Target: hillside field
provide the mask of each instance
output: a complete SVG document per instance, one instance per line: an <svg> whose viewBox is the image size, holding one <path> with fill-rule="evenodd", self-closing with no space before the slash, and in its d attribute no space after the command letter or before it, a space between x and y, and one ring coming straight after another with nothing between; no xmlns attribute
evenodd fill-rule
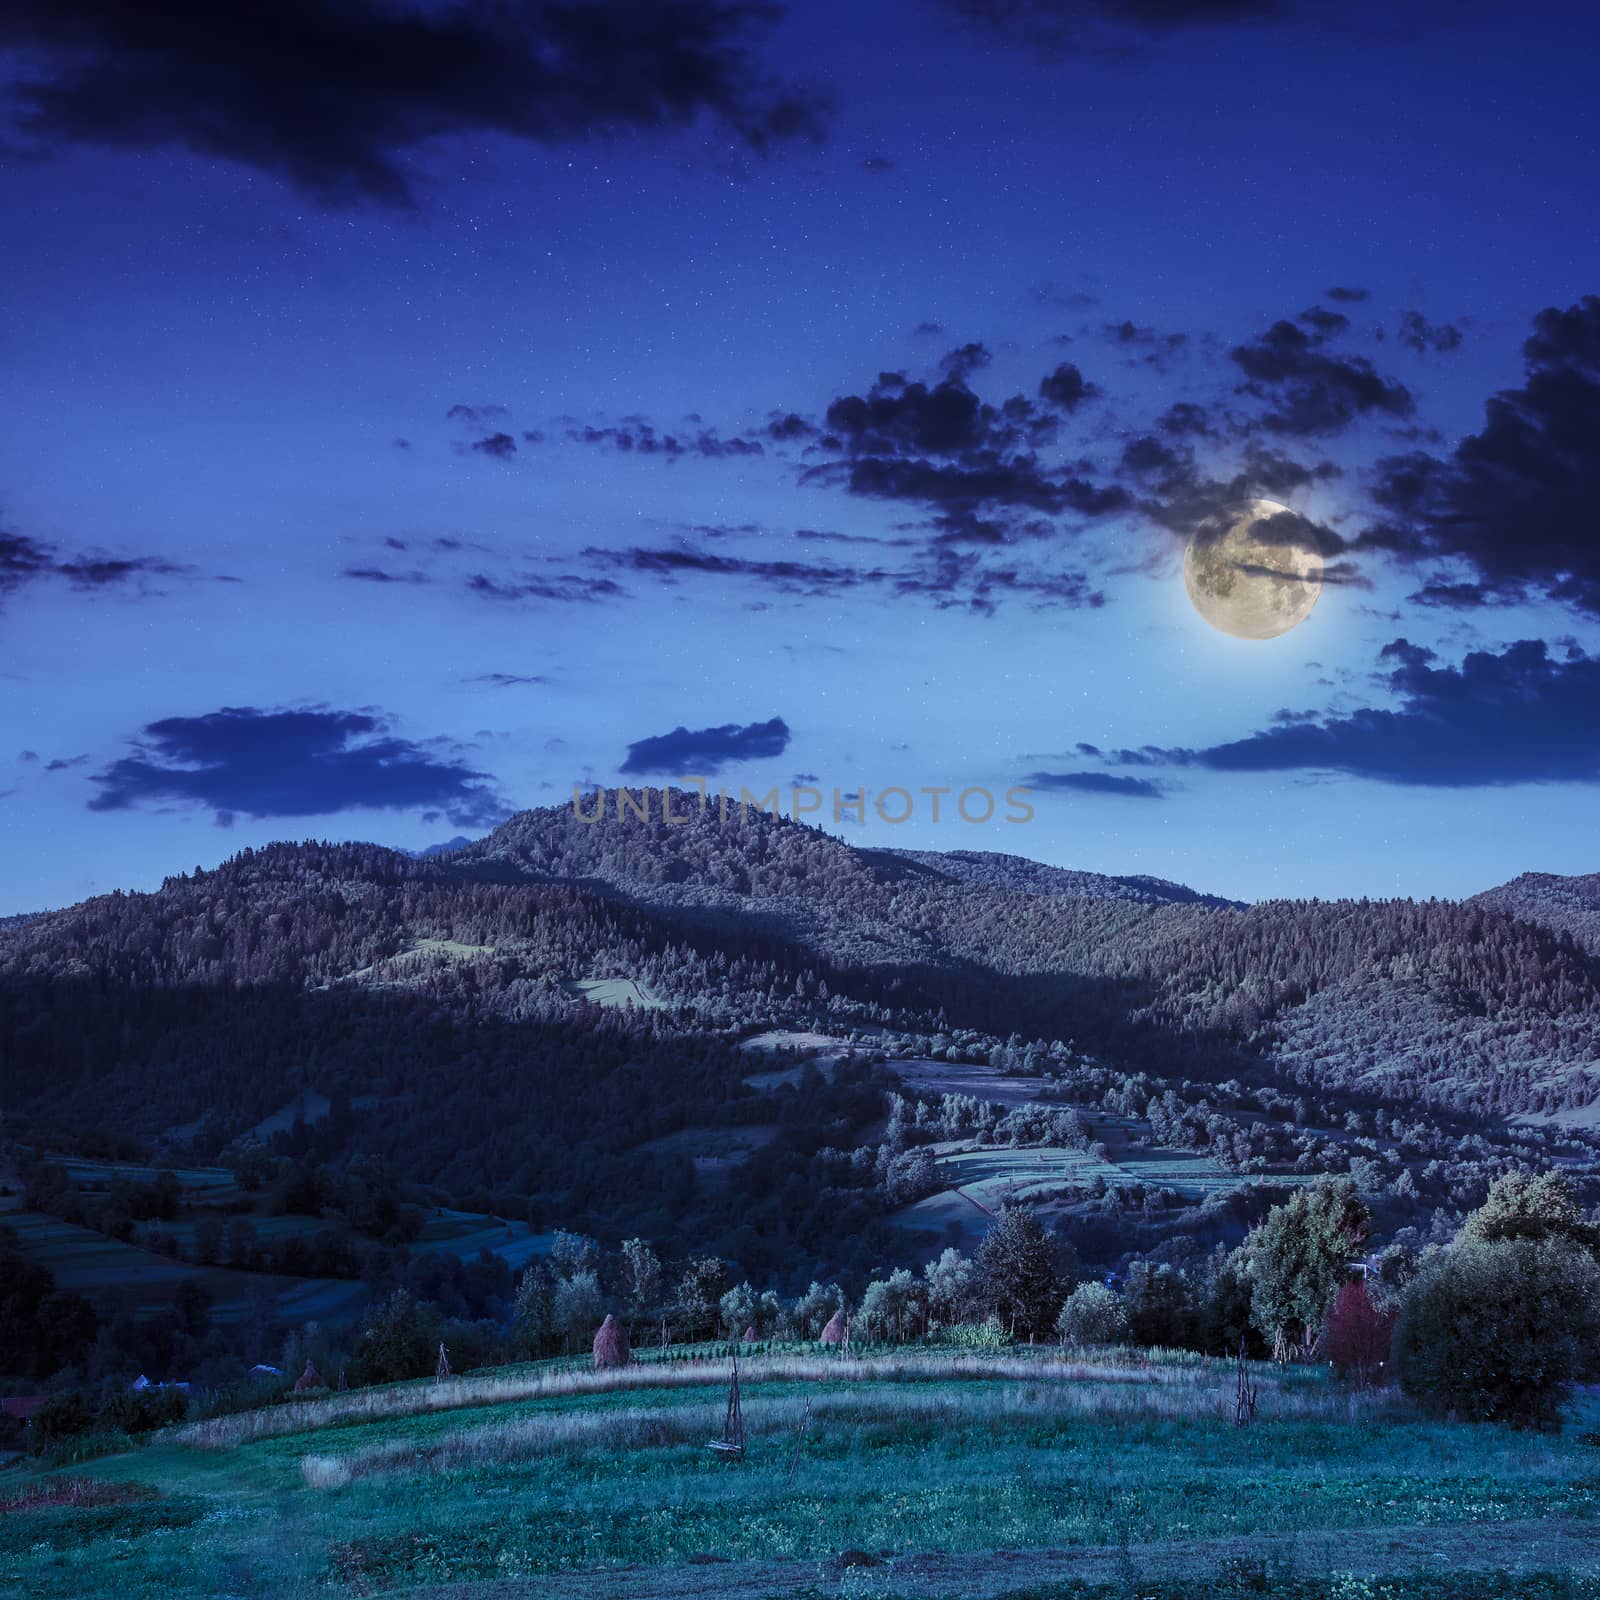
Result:
<svg viewBox="0 0 1600 1600"><path fill-rule="evenodd" d="M53 1600L219 1595L388 1595L460 1600L626 1595L635 1600L729 1597L1233 1597L1529 1600L1600 1593L1600 1475L1590 1416L1557 1437L1424 1421L1391 1394L1352 1396L1317 1370L1257 1369L1261 1406L1253 1426L1233 1425L1234 1370L1199 1357L1025 1350L976 1355L923 1349L845 1360L812 1346L753 1350L743 1364L747 1457L726 1463L706 1448L721 1427L729 1363L722 1351L598 1375L565 1361L331 1396L168 1430L142 1448L48 1469L14 1467L0 1477L0 1592Z"/></svg>
<svg viewBox="0 0 1600 1600"><path fill-rule="evenodd" d="M201 1221L226 1204L225 1216L246 1215L257 1238L268 1245L296 1235L309 1239L333 1226L327 1218L267 1214L259 1204L240 1211L246 1199L229 1170L180 1168L173 1173L181 1186L184 1210L159 1226L175 1240L183 1255L174 1257L26 1207L14 1192L0 1208L0 1227L10 1229L23 1256L50 1272L58 1288L80 1294L102 1306L114 1302L148 1310L170 1304L177 1284L195 1280L210 1294L214 1316L226 1322L260 1315L263 1294L274 1297L278 1314L292 1327L309 1320L336 1321L357 1317L369 1294L360 1280L282 1275L199 1263L193 1257ZM486 1249L517 1273L549 1249L552 1235L533 1231L526 1222L435 1206L425 1213L417 1239L408 1247L414 1257L445 1253L467 1261ZM62 1163L85 1193L103 1192L115 1175L149 1184L160 1169L74 1159Z"/></svg>

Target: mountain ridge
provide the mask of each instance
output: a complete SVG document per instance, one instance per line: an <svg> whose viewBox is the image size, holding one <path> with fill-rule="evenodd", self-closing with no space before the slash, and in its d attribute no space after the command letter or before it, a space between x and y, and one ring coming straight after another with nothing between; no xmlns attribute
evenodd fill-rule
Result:
<svg viewBox="0 0 1600 1600"><path fill-rule="evenodd" d="M1569 932L1591 951L1600 952L1600 872L1572 875L1528 872L1470 897L1469 903L1493 906L1556 930Z"/></svg>

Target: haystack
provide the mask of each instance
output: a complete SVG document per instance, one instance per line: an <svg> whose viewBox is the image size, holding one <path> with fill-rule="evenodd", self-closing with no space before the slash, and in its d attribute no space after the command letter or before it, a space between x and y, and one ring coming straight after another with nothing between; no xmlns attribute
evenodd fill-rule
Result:
<svg viewBox="0 0 1600 1600"><path fill-rule="evenodd" d="M312 1390L327 1388L325 1381L315 1368L312 1361L308 1357L301 1375L296 1381L293 1387L294 1394L302 1394Z"/></svg>
<svg viewBox="0 0 1600 1600"><path fill-rule="evenodd" d="M620 1368L628 1365L631 1359L631 1348L626 1328L617 1321L613 1314L608 1313L596 1334L593 1343L594 1367L598 1369Z"/></svg>
<svg viewBox="0 0 1600 1600"><path fill-rule="evenodd" d="M753 1325L746 1328L741 1337L741 1343L752 1344L759 1341L759 1336L756 1329Z"/></svg>
<svg viewBox="0 0 1600 1600"><path fill-rule="evenodd" d="M842 1308L836 1311L822 1331L821 1340L824 1344L840 1345L846 1342L848 1335L848 1324Z"/></svg>

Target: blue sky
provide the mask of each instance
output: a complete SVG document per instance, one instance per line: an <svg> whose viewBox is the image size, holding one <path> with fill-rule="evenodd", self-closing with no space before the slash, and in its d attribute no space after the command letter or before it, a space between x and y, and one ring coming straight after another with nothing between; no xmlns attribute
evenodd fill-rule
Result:
<svg viewBox="0 0 1600 1600"><path fill-rule="evenodd" d="M431 87L390 86L328 124L282 118L250 16L197 51L126 8L74 2L80 39L100 40L110 78L79 86L44 11L13 21L0 206L22 226L0 269L9 314L0 330L0 915L135 886L275 837L362 837L418 847L622 775L632 745L726 728L724 780L761 789L807 772L829 786L1007 785L1054 774L1029 825L844 825L852 840L1010 851L1087 869L1156 873L1236 896L1468 893L1523 870L1591 871L1599 760L1600 543L1592 515L1600 341L1591 96L1595 24L1579 6L1342 9L1336 23L1295 4L1077 6L1096 26L1064 38L1048 0L796 7L773 26L718 12L744 63L685 103L683 125L627 127L568 85L560 124L478 112L505 86L468 60L446 118ZM1195 615L1180 577L1184 540L1227 498L1278 486L1336 573L1306 624L1273 642L1225 638ZM208 64L233 47L260 76L218 154ZM313 75L322 6L275 8L272 38ZM580 6L514 7L532 61ZM618 7L670 29L671 5Z"/></svg>

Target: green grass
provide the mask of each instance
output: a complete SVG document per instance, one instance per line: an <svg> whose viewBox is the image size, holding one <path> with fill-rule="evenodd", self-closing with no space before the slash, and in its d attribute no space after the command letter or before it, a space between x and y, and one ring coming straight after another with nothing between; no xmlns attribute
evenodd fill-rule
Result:
<svg viewBox="0 0 1600 1600"><path fill-rule="evenodd" d="M1392 1600L1595 1594L1587 1579L1600 1570L1600 1451L1580 1439L1592 1418L1558 1438L1423 1421L1392 1397L1354 1401L1319 1372L1262 1375L1261 1421L1244 1430L1229 1421L1230 1369L1184 1357L1149 1365L1064 1363L1043 1350L988 1360L929 1353L845 1363L806 1352L752 1359L744 1388L747 1459L725 1464L705 1448L722 1423L724 1365L672 1363L596 1378L551 1364L471 1377L449 1388L412 1384L165 1434L143 1448L50 1474L14 1470L0 1478L0 1501L69 1477L88 1482L74 1504L34 1504L0 1512L0 1591L54 1600L227 1594L280 1596L407 1593L445 1585L456 1600L494 1593L676 1595L1148 1595L1160 1600L1237 1593ZM796 1463L795 1444L808 1399L812 1414Z"/></svg>
<svg viewBox="0 0 1600 1600"><path fill-rule="evenodd" d="M614 977L603 979L571 980L562 986L569 992L607 1008L624 1008L630 1005L644 1010L665 1009L669 1003L655 995L647 986L632 978Z"/></svg>

